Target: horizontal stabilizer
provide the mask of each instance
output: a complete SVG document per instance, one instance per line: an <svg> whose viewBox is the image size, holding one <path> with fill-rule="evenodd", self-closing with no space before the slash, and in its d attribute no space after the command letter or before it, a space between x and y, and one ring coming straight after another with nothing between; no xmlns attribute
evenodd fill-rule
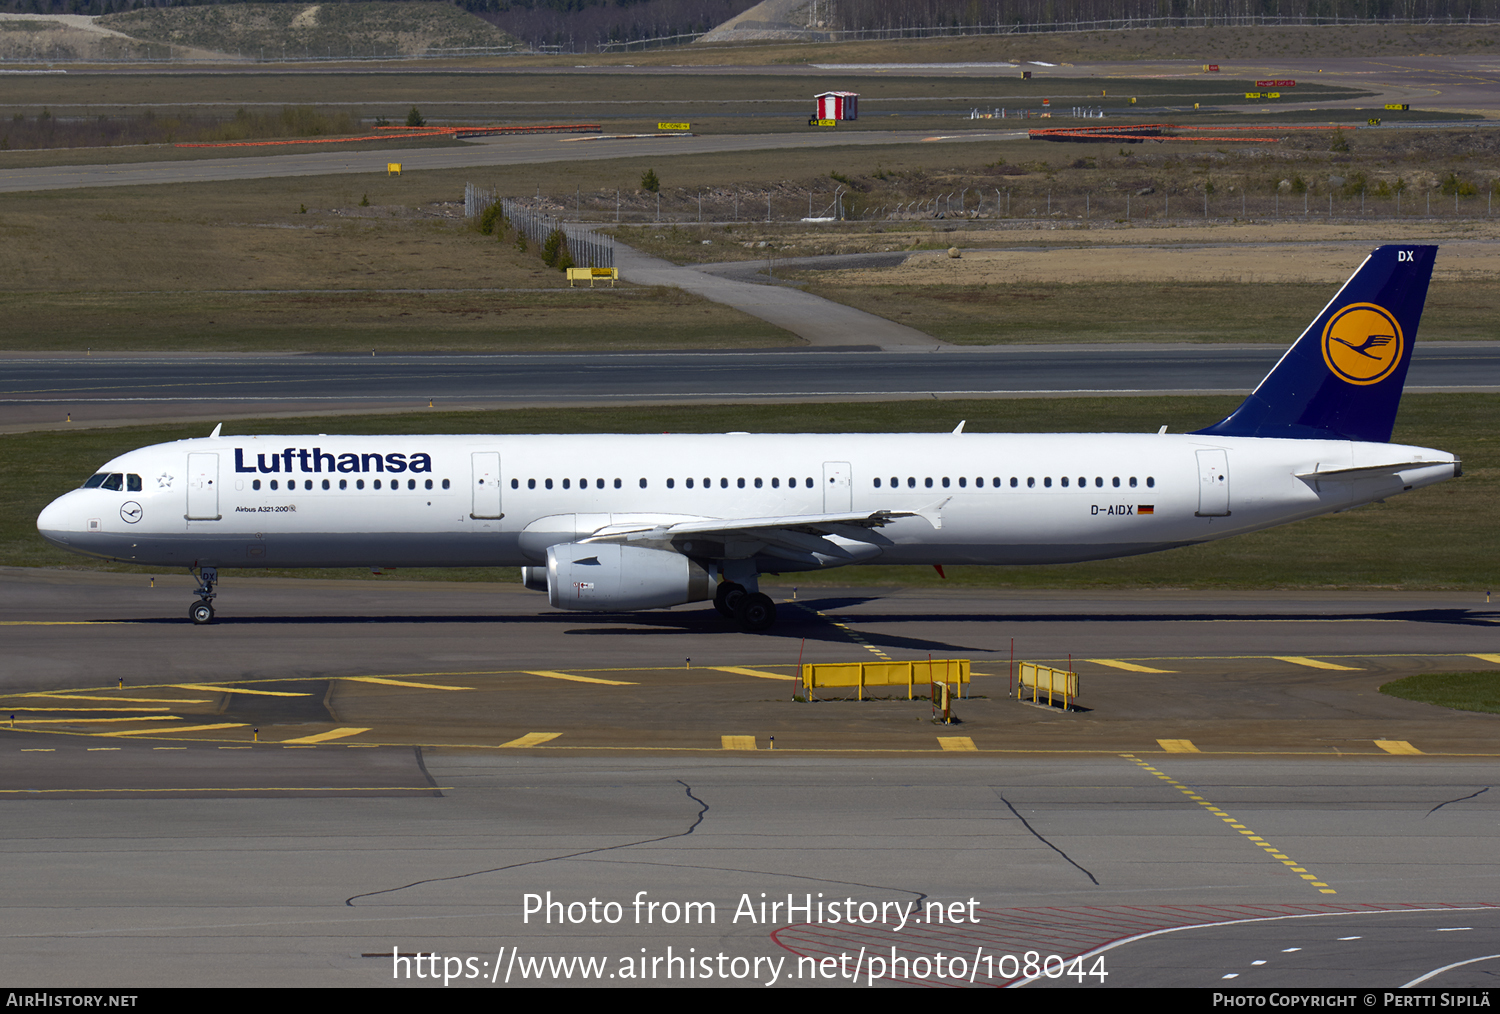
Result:
<svg viewBox="0 0 1500 1014"><path fill-rule="evenodd" d="M1321 470L1297 474L1297 478L1305 480L1340 481L1348 481L1396 475L1402 472L1434 466L1453 466L1455 477L1462 473L1460 462L1456 460L1411 461L1377 465Z"/></svg>

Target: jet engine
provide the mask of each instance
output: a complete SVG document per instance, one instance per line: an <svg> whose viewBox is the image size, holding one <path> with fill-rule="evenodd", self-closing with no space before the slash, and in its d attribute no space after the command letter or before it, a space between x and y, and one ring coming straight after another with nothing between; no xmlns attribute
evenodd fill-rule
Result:
<svg viewBox="0 0 1500 1014"><path fill-rule="evenodd" d="M714 598L714 579L704 567L680 554L667 550L608 543L566 543L550 546L547 551L547 581L549 600L554 607L574 610L607 611L657 608Z"/></svg>

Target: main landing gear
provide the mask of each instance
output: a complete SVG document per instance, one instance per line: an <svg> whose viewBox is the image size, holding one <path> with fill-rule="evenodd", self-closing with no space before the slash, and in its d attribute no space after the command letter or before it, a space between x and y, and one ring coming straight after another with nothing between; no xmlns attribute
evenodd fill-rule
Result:
<svg viewBox="0 0 1500 1014"><path fill-rule="evenodd" d="M769 629L774 625L776 617L776 605L770 597L757 592L749 592L740 584L726 581L718 585L713 605L721 615L734 620L741 629L748 632L761 632Z"/></svg>
<svg viewBox="0 0 1500 1014"><path fill-rule="evenodd" d="M195 591L199 598L189 609L188 616L195 625L205 625L211 623L215 614L212 601L216 596L215 587L218 579L216 568L203 567L196 570L199 586Z"/></svg>

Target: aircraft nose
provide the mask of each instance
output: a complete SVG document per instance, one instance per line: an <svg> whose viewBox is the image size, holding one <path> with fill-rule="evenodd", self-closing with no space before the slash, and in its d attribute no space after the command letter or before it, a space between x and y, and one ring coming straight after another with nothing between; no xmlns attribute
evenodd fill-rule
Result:
<svg viewBox="0 0 1500 1014"><path fill-rule="evenodd" d="M77 512L68 501L73 494L69 493L54 500L42 510L37 519L37 529L44 539L57 545L68 545L68 535L82 530L76 516Z"/></svg>

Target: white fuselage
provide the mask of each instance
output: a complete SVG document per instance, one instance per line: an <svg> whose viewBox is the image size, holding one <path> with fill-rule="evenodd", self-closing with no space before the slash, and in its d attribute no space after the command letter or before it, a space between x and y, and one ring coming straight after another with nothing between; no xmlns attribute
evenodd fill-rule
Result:
<svg viewBox="0 0 1500 1014"><path fill-rule="evenodd" d="M103 465L99 472L139 477L139 489L81 488L55 499L37 520L44 537L79 553L142 564L191 567L498 566L539 565L551 545L584 539L611 524L815 515L854 511L921 511L883 526L876 540L845 542L841 554L747 545L737 553L757 559L761 572L868 562L932 564L1048 564L1123 556L1227 537L1355 506L1454 476L1453 455L1425 448L1360 442L1186 435L956 433L952 434L275 436L191 439L134 450ZM1368 471L1334 479L1308 476L1360 467Z"/></svg>

